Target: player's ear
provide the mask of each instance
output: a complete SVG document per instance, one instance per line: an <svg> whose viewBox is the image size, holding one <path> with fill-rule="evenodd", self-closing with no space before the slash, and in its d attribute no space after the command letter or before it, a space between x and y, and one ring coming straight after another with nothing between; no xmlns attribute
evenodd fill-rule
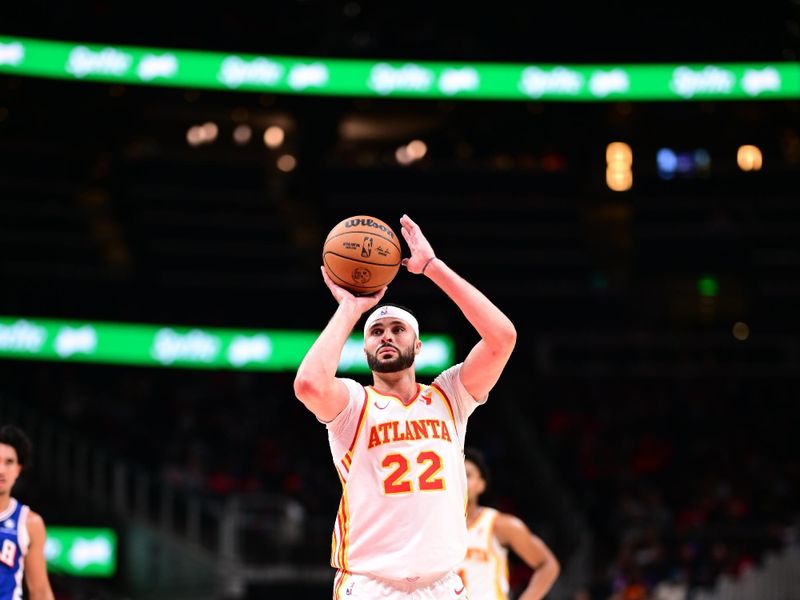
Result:
<svg viewBox="0 0 800 600"><path fill-rule="evenodd" d="M418 338L415 342L414 351L415 355L419 355L420 352L422 347L422 343Z"/></svg>

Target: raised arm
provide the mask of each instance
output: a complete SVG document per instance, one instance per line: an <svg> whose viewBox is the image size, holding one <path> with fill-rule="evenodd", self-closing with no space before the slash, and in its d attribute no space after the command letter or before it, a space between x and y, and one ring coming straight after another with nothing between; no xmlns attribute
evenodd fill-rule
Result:
<svg viewBox="0 0 800 600"><path fill-rule="evenodd" d="M534 572L529 583L524 592L520 595L519 600L540 600L548 593L557 578L560 571L560 566L557 560L545 543L538 537L532 533L520 519L508 514L499 514L495 522L495 535L500 543L511 548Z"/></svg>
<svg viewBox="0 0 800 600"><path fill-rule="evenodd" d="M30 540L30 545L26 555L24 572L30 600L54 600L54 596L48 579L44 549L46 538L46 532L43 520L37 513L30 512L27 519L27 524Z"/></svg>
<svg viewBox="0 0 800 600"><path fill-rule="evenodd" d="M335 377L336 372L346 340L363 313L377 304L384 295L386 288L373 295L357 297L332 282L323 268L322 273L324 281L339 304L332 318L307 353L298 369L294 383L295 396L322 421L331 421L346 407L348 399L348 391L344 383Z"/></svg>
<svg viewBox="0 0 800 600"><path fill-rule="evenodd" d="M411 257L402 261L410 272L427 276L452 299L481 337L465 359L460 375L462 383L473 397L482 398L494 387L513 350L516 340L516 330L509 318L481 292L454 271L438 258L417 224L405 214L400 220L402 227L401 231L410 249Z"/></svg>

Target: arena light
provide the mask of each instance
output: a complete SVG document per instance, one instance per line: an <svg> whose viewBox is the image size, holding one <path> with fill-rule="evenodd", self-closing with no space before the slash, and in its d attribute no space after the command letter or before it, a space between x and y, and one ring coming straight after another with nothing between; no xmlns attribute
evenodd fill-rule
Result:
<svg viewBox="0 0 800 600"><path fill-rule="evenodd" d="M698 293L703 297L716 297L719 292L719 283L717 279L711 276L703 276L698 279L697 284Z"/></svg>
<svg viewBox="0 0 800 600"><path fill-rule="evenodd" d="M672 178L677 170L678 161L676 153L671 148L662 148L658 150L656 157L657 165L659 176L665 179L669 179Z"/></svg>
<svg viewBox="0 0 800 600"><path fill-rule="evenodd" d="M706 149L702 148L697 148L694 153L694 162L697 170L702 171L708 171L711 166L711 157L709 153Z"/></svg>
<svg viewBox="0 0 800 600"><path fill-rule="evenodd" d="M631 169L615 168L608 167L606 174L606 182L609 188L613 191L620 192L631 190L633 179Z"/></svg>
<svg viewBox="0 0 800 600"><path fill-rule="evenodd" d="M197 126L191 126L187 131L186 135L187 143L192 146L197 146L204 142L205 137L205 133L201 127Z"/></svg>
<svg viewBox="0 0 800 600"><path fill-rule="evenodd" d="M621 192L631 189L633 181L632 168L633 157L631 148L627 143L621 142L613 142L607 145L606 154L607 167L606 172L606 181L607 185L612 191Z"/></svg>
<svg viewBox="0 0 800 600"><path fill-rule="evenodd" d="M201 127L203 135L203 142L209 143L215 141L218 135L219 130L217 125L213 122L205 122Z"/></svg>
<svg viewBox="0 0 800 600"><path fill-rule="evenodd" d="M276 164L279 170L286 173L293 171L297 165L297 160L293 155L289 154L284 154L279 157Z"/></svg>
<svg viewBox="0 0 800 600"><path fill-rule="evenodd" d="M663 179L671 179L677 176L684 177L691 177L704 176L709 172L711 164L711 157L707 150L703 148L699 148L692 150L674 150L666 147L658 150L656 157L657 168L659 176Z"/></svg>
<svg viewBox="0 0 800 600"><path fill-rule="evenodd" d="M240 124L234 129L233 136L234 141L238 144L241 145L247 144L250 140L252 136L252 130L250 126L245 124Z"/></svg>
<svg viewBox="0 0 800 600"><path fill-rule="evenodd" d="M408 149L408 145L404 145L397 148L395 152L395 158L398 163L403 166L407 166L414 162L414 160L411 156Z"/></svg>
<svg viewBox="0 0 800 600"><path fill-rule="evenodd" d="M749 338L750 332L749 326L743 322L736 322L732 329L732 333L735 339L739 341L745 341Z"/></svg>
<svg viewBox="0 0 800 600"><path fill-rule="evenodd" d="M263 139L266 146L272 149L276 149L282 145L285 139L285 133L284 129L276 125L274 125L267 128L264 133Z"/></svg>
<svg viewBox="0 0 800 600"><path fill-rule="evenodd" d="M427 151L427 145L423 141L419 140L412 140L407 146L407 153L410 158L415 161L420 160L426 155Z"/></svg>
<svg viewBox="0 0 800 600"><path fill-rule="evenodd" d="M626 143L622 142L613 142L608 144L606 152L606 160L609 165L631 168L633 159L631 147Z"/></svg>
<svg viewBox="0 0 800 600"><path fill-rule="evenodd" d="M751 145L741 145L737 152L737 163L740 169L747 172L752 171L758 171L762 168L763 158L761 150L757 146Z"/></svg>

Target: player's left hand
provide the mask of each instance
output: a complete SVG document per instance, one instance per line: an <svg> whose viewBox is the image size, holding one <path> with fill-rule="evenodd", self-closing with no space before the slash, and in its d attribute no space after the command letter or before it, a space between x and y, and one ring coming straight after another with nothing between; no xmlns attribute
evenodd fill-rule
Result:
<svg viewBox="0 0 800 600"><path fill-rule="evenodd" d="M417 274L421 273L423 269L430 259L434 258L435 254L431 246L417 224L404 214L400 219L401 227L401 232L409 248L411 254L410 258L403 259L402 264L412 273Z"/></svg>

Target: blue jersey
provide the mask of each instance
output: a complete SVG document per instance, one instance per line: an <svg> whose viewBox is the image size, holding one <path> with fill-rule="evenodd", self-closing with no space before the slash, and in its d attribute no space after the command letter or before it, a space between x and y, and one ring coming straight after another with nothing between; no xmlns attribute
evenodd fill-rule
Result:
<svg viewBox="0 0 800 600"><path fill-rule="evenodd" d="M30 543L27 526L29 507L20 503L15 499L11 497L9 506L0 515L0 600L21 600L23 587L22 583L23 579L24 559Z"/></svg>

